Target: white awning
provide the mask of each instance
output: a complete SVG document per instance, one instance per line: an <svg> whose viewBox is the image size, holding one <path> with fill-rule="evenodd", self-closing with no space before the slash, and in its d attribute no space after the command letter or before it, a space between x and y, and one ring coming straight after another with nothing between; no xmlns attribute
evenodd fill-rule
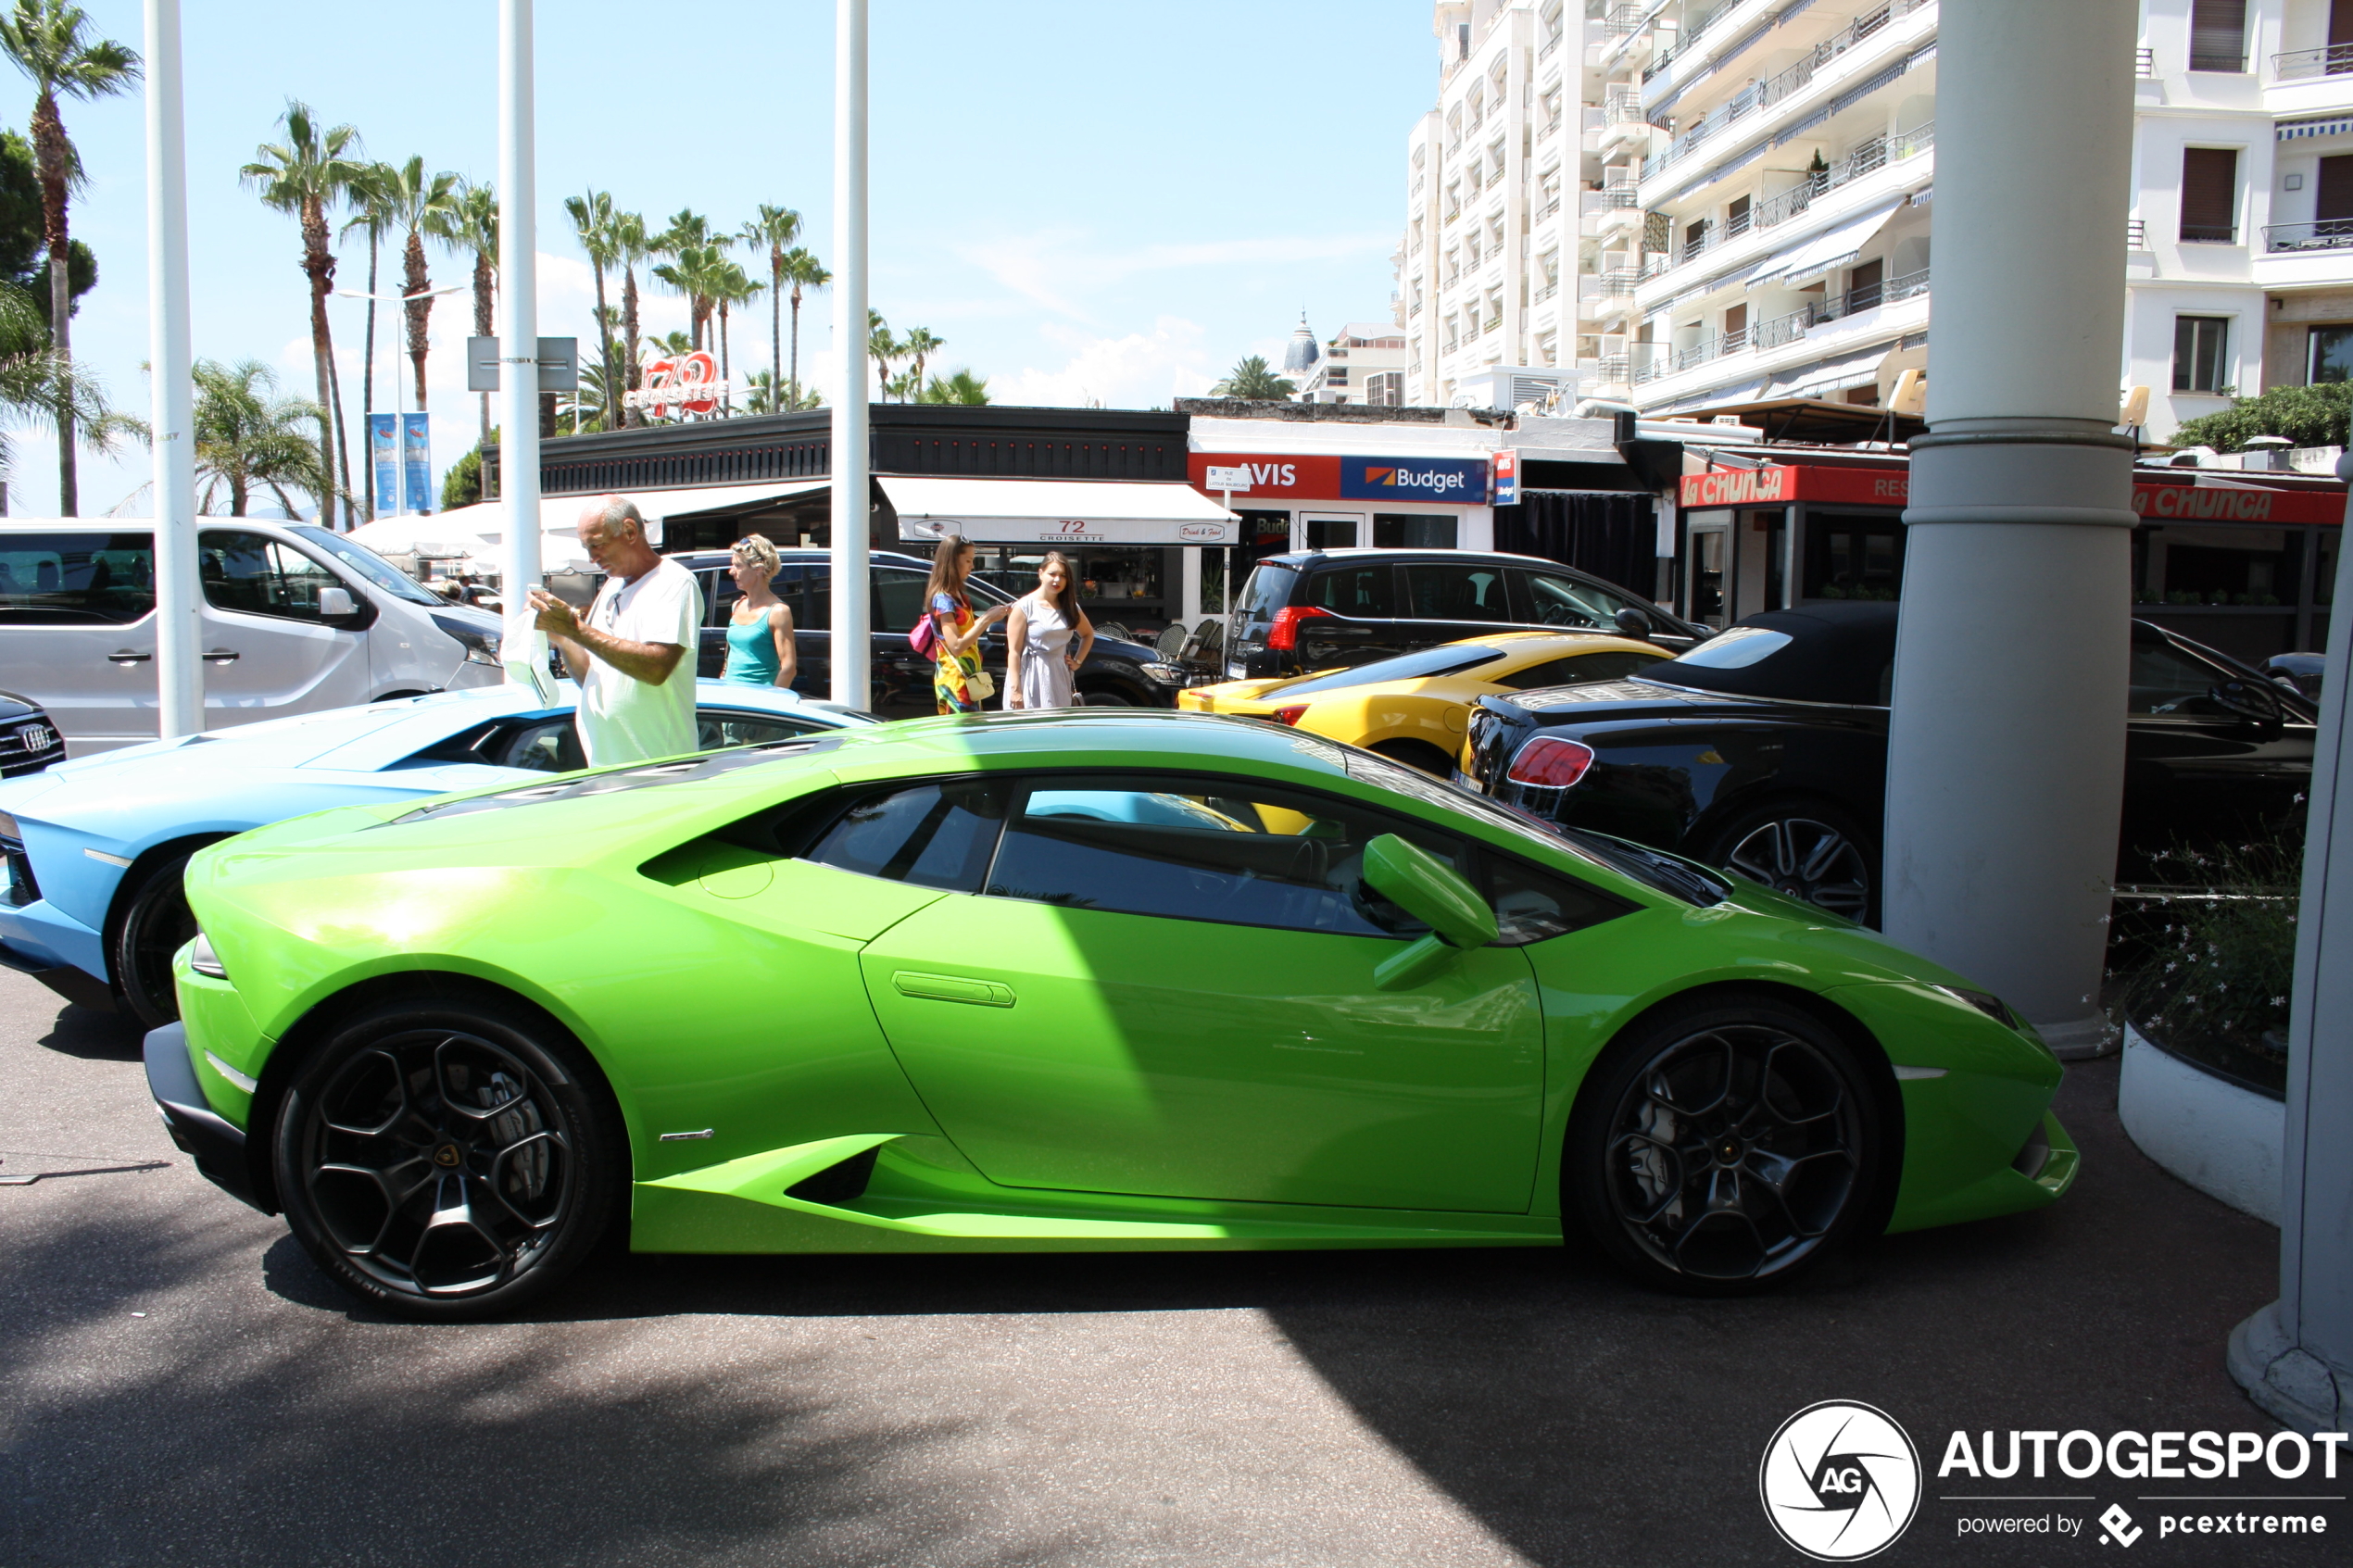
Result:
<svg viewBox="0 0 2353 1568"><path fill-rule="evenodd" d="M1839 358L1793 368L1774 377L1765 395L1768 398L1814 397L1876 380L1880 367L1896 345L1884 341L1867 349Z"/></svg>
<svg viewBox="0 0 2353 1568"><path fill-rule="evenodd" d="M900 515L899 538L910 542L934 542L952 533L978 544L1084 544L1138 546L1220 546L1239 542L1239 521L1226 508L1182 483L939 477L883 475L877 481Z"/></svg>
<svg viewBox="0 0 2353 1568"><path fill-rule="evenodd" d="M2279 141L2332 135L2353 130L2353 117L2339 115L2324 119L2279 122L2275 129L2275 139Z"/></svg>
<svg viewBox="0 0 2353 1568"><path fill-rule="evenodd" d="M1775 279L1791 284L1852 260L1895 212L1906 205L1906 197L1897 197L1846 223L1828 231L1786 254L1777 264L1750 274L1751 284Z"/></svg>

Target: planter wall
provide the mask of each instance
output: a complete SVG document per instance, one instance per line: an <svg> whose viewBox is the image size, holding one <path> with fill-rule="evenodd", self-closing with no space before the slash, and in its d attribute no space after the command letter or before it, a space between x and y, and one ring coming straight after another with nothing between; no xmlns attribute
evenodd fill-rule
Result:
<svg viewBox="0 0 2353 1568"><path fill-rule="evenodd" d="M2274 1224L2280 1223L2284 1111L2283 1102L2213 1075L2161 1049L2128 1025L2120 1070L2119 1115L2127 1133L2146 1155L2179 1178L2235 1209Z"/></svg>

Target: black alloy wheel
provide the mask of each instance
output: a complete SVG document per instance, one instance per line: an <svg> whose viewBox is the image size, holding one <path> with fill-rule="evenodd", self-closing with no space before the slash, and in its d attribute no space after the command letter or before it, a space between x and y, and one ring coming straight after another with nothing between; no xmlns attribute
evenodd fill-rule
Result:
<svg viewBox="0 0 2353 1568"><path fill-rule="evenodd" d="M364 1300L406 1316L446 1322L501 1315L554 1285L593 1249L611 1219L627 1168L624 1136L610 1097L583 1053L544 1019L519 1006L471 999L392 1003L353 1019L301 1067L279 1110L273 1151L279 1196L293 1232L326 1273Z"/></svg>
<svg viewBox="0 0 2353 1568"><path fill-rule="evenodd" d="M114 980L127 1008L144 1029L152 1030L174 1022L180 1016L172 964L178 950L196 935L196 923L184 896L183 878L190 854L179 854L152 867L131 897L116 931L111 955Z"/></svg>
<svg viewBox="0 0 2353 1568"><path fill-rule="evenodd" d="M1874 924L1877 918L1875 856L1861 832L1836 809L1812 802L1770 803L1744 813L1715 836L1713 850L1705 859L1783 894L1861 923Z"/></svg>
<svg viewBox="0 0 2353 1568"><path fill-rule="evenodd" d="M1589 1076L1572 1121L1564 1169L1565 1204L1618 1265L1647 1285L1692 1294L1734 1295L1777 1284L1809 1265L1854 1232L1880 1192L1886 1144L1881 1110L1852 1047L1810 1014L1769 997L1667 1011L1613 1046Z"/></svg>

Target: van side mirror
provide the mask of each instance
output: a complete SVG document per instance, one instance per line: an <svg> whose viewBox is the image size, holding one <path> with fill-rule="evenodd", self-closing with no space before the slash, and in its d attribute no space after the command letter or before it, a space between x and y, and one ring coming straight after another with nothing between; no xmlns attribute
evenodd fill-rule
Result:
<svg viewBox="0 0 2353 1568"><path fill-rule="evenodd" d="M350 591L343 586L323 586L318 592L318 608L321 621L331 622L351 619L359 613L358 607Z"/></svg>
<svg viewBox="0 0 2353 1568"><path fill-rule="evenodd" d="M1458 953L1493 942L1499 930L1495 914L1468 882L1442 861L1395 834L1375 837L1364 850L1362 880L1365 886L1431 927L1431 932L1375 967L1375 987L1383 990L1407 989L1426 982L1454 963Z"/></svg>
<svg viewBox="0 0 2353 1568"><path fill-rule="evenodd" d="M1628 607L1619 610L1614 619L1618 633L1631 638L1647 639L1654 631L1650 618L1637 608Z"/></svg>

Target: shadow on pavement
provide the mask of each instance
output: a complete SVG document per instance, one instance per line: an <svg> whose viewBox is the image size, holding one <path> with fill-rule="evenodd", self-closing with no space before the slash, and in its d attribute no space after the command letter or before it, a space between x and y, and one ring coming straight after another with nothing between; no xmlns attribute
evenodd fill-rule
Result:
<svg viewBox="0 0 2353 1568"><path fill-rule="evenodd" d="M136 1060L141 1054L145 1033L129 1014L108 1013L68 1003L58 1009L54 1025L39 1041L41 1045L65 1055L85 1060Z"/></svg>

